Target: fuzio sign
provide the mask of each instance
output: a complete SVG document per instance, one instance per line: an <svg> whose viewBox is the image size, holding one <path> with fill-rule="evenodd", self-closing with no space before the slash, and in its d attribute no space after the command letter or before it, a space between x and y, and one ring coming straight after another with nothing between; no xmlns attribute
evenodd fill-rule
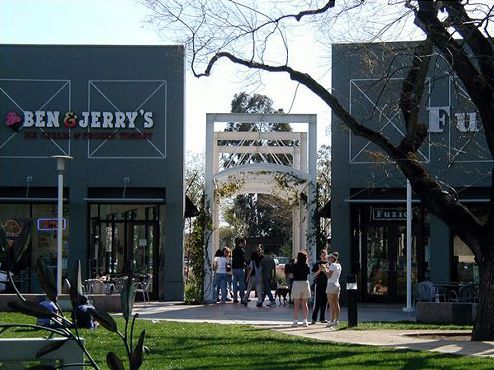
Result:
<svg viewBox="0 0 494 370"><path fill-rule="evenodd" d="M431 133L440 133L444 132L444 127L448 126L450 122L450 106L443 106L441 107L429 107L427 108L429 115L429 127L428 131ZM480 130L478 124L477 116L477 112L470 112L466 113L455 113L454 117L456 129L461 132L476 132Z"/></svg>

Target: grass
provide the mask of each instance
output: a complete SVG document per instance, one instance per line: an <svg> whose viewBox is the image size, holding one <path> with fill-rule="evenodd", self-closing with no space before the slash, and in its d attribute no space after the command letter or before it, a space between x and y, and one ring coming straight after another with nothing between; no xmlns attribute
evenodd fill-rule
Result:
<svg viewBox="0 0 494 370"><path fill-rule="evenodd" d="M146 330L146 344L150 350L141 369L261 369L328 369L332 368L345 369L465 369L469 368L482 369L493 369L494 360L490 359L449 355L427 352L401 350L390 348L327 343L246 326L210 324L186 323L139 320L137 324L137 331ZM103 369L107 369L104 358L109 350L116 351L123 359L124 351L119 338L101 327L93 331L83 330L87 348ZM0 313L0 323L33 323L34 319L20 314L12 313ZM44 336L42 331L32 332L22 329L5 331L1 337L21 337ZM119 327L123 328L123 319L117 319Z"/></svg>

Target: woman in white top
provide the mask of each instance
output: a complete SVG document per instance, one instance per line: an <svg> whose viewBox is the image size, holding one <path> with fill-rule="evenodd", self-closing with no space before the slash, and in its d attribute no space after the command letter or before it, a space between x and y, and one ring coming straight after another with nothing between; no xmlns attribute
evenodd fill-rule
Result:
<svg viewBox="0 0 494 370"><path fill-rule="evenodd" d="M221 291L221 303L225 303L227 298L227 275L231 269L231 257L230 259L231 251L229 248L225 247L223 250L223 256L219 257L217 265L216 273L218 277L218 284Z"/></svg>
<svg viewBox="0 0 494 370"><path fill-rule="evenodd" d="M338 323L340 312L339 297L341 289L340 287L339 278L341 274L341 265L337 261L339 256L338 252L334 252L328 256L329 263L330 263L329 267L325 266L325 272L328 278L326 292L330 309L330 317L331 321L326 325L329 327L334 326L340 324Z"/></svg>

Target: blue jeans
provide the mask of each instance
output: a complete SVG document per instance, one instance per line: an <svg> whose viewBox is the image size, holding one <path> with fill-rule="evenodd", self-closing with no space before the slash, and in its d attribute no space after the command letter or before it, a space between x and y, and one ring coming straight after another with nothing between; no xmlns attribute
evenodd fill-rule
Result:
<svg viewBox="0 0 494 370"><path fill-rule="evenodd" d="M227 274L225 273L217 273L219 287L221 291L221 301L224 303L226 301L227 295Z"/></svg>
<svg viewBox="0 0 494 370"><path fill-rule="evenodd" d="M271 279L269 278L263 278L263 284L264 294L266 294L271 302L274 302L275 300L272 294L271 287Z"/></svg>
<svg viewBox="0 0 494 370"><path fill-rule="evenodd" d="M240 299L244 299L243 298L245 294L245 272L243 268L236 268L232 270L233 274L233 295L234 300L237 300L237 292L241 293L240 294Z"/></svg>

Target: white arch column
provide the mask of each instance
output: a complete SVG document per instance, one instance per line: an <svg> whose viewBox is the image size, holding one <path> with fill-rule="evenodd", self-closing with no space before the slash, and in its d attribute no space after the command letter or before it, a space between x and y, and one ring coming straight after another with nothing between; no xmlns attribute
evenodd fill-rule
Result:
<svg viewBox="0 0 494 370"><path fill-rule="evenodd" d="M207 114L206 137L206 155L205 178L205 210L210 217L213 217L213 208L215 203L214 194L214 186L213 177L215 172L213 168L214 158L213 159L214 143L214 122L213 115ZM213 278L212 263L214 254L213 245L214 229L212 230L204 230L205 234L204 237L207 244L205 247L204 256L205 263L204 264L204 300L206 303L213 302Z"/></svg>

